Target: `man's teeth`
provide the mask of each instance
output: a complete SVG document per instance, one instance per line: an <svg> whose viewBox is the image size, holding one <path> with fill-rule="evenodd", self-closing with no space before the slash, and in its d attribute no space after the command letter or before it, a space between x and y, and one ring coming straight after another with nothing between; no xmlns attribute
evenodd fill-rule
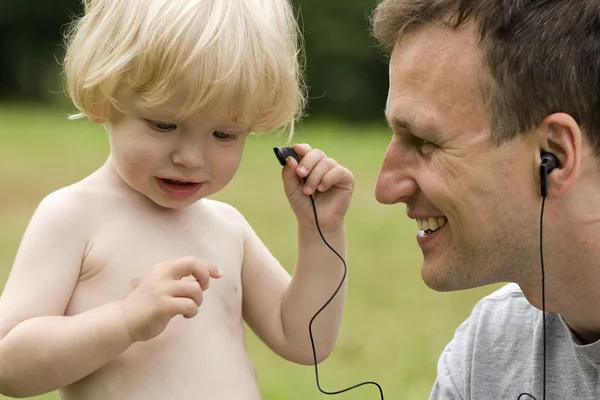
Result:
<svg viewBox="0 0 600 400"><path fill-rule="evenodd" d="M433 232L444 226L448 220L444 217L439 217L437 218L431 218L423 220L417 220L417 222L419 230L424 231L429 231Z"/></svg>

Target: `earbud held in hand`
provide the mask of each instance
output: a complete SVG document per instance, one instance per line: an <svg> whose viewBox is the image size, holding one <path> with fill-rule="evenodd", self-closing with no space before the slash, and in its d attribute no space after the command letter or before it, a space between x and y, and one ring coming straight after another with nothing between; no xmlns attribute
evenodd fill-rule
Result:
<svg viewBox="0 0 600 400"><path fill-rule="evenodd" d="M323 391L319 383L318 371L316 368L317 364L316 353L312 330L312 325L314 320L333 299L340 289L347 275L347 267L346 262L342 256L328 243L321 230L314 199L312 195L309 195L313 209L315 221L317 229L321 238L327 247L341 260L344 267L344 272L340 283L330 298L319 311L317 311L309 323L309 334L313 351L316 379L317 386L320 392L329 395L342 393L364 385L371 384L377 387L381 396L381 400L384 400L383 390L379 384L375 382L368 381L357 384L345 389L332 392ZM282 166L286 165L288 156L294 158L300 164L300 158L292 147L274 147L273 150L278 160ZM305 181L306 181L306 178L301 178Z"/></svg>
<svg viewBox="0 0 600 400"><path fill-rule="evenodd" d="M292 147L274 147L273 149L277 158L282 166L286 164L288 156L293 158L299 163L300 163L300 159L296 152L294 151Z"/></svg>

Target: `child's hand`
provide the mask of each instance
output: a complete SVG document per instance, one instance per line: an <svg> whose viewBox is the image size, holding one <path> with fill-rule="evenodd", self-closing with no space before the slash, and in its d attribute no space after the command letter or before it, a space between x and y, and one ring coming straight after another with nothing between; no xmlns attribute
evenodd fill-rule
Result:
<svg viewBox="0 0 600 400"><path fill-rule="evenodd" d="M122 303L122 308L126 325L132 340L137 341L143 341L151 339L163 332L171 319L177 315L181 315L188 319L195 316L203 300L203 292L208 289L210 278L221 278L221 271L216 267L193 257L186 257L156 264L146 278L142 280ZM196 279L183 278L191 275Z"/></svg>
<svg viewBox="0 0 600 400"><path fill-rule="evenodd" d="M310 224L313 228L315 224L314 214L309 195L313 195L315 202L320 227L324 230L333 230L343 226L344 218L349 206L354 187L354 178L351 172L340 165L334 160L327 157L320 149L313 149L307 144L295 144L293 148L301 159L299 165L293 158L289 157L282 173L284 184L284 189L293 210L300 224ZM306 177L306 183L301 179Z"/></svg>

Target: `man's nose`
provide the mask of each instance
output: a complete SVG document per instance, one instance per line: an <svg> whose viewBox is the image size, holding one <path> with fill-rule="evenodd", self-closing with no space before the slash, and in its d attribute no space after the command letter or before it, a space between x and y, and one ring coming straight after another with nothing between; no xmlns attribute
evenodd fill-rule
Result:
<svg viewBox="0 0 600 400"><path fill-rule="evenodd" d="M418 185L411 173L414 168L411 164L414 162L408 152L392 140L386 151L382 165L377 178L375 190L375 196L377 201L383 204L394 204L400 202L405 202L418 191Z"/></svg>

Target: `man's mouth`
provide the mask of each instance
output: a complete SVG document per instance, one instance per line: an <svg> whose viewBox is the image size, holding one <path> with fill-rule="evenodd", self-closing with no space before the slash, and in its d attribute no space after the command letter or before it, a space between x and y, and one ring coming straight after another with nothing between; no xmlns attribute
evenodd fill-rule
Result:
<svg viewBox="0 0 600 400"><path fill-rule="evenodd" d="M427 234L432 233L438 230L444 226L447 222L447 217L433 217L426 219L416 219L419 230Z"/></svg>

